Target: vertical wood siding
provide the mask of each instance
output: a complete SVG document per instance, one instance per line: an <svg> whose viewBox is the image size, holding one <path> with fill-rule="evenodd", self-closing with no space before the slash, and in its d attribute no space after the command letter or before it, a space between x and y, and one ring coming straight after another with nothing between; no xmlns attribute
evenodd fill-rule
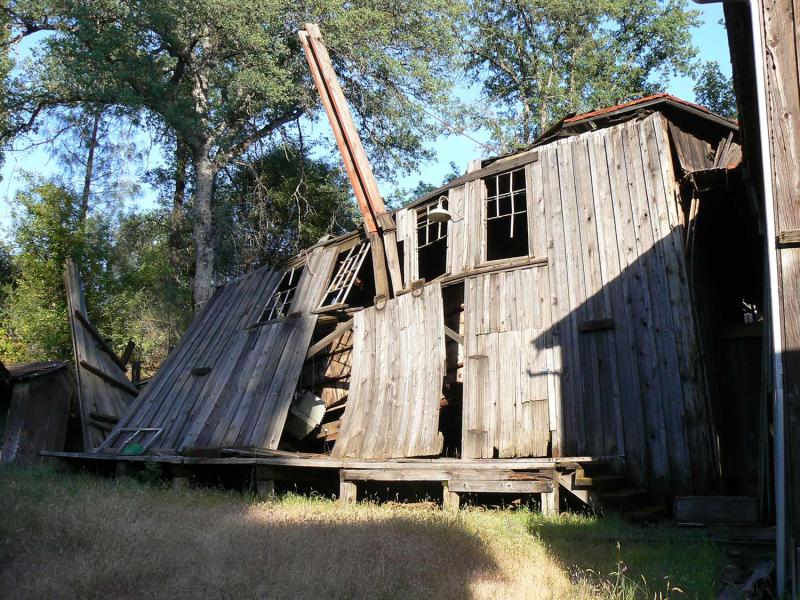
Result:
<svg viewBox="0 0 800 600"><path fill-rule="evenodd" d="M388 301L382 309L371 307L357 313L354 317L351 384L338 439L332 451L334 457L385 458L439 455L443 441L438 429L439 411L445 366L444 323L441 286L436 282L423 288L420 294L409 293Z"/></svg>
<svg viewBox="0 0 800 600"><path fill-rule="evenodd" d="M549 371L551 358L546 329L550 322L547 267L531 268L480 275L468 278L465 283L465 380L462 427L462 455L467 458L491 458L496 448L499 457L547 456L549 451L550 425Z"/></svg>
<svg viewBox="0 0 800 600"><path fill-rule="evenodd" d="M309 256L291 308L298 315L254 327L267 301L283 275L262 267L218 289L170 354L162 367L136 400L130 411L116 428L163 428L157 447L182 451L195 448L250 447L273 449L277 448L289 408L317 319L311 312L320 302L327 286L337 250L333 246L316 248ZM193 369L211 368L205 375L193 374Z"/></svg>
<svg viewBox="0 0 800 600"><path fill-rule="evenodd" d="M536 189L529 189L533 220L543 219L549 263L552 312L553 357L560 358L560 401L563 444L561 454L625 454L631 473L665 492L708 491L714 479L715 462L706 396L682 248L675 179L665 118L658 113L613 127L569 138L539 148L540 160L529 167L533 187L541 176L544 210L537 208ZM586 325L602 320L614 325L595 329ZM542 243L534 232L531 248Z"/></svg>

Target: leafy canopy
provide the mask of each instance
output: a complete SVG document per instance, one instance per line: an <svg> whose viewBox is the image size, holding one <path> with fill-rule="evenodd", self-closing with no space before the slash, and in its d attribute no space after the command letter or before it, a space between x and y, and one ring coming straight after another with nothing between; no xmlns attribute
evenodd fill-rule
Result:
<svg viewBox="0 0 800 600"><path fill-rule="evenodd" d="M15 27L22 31L52 31L39 44L23 78L15 81L16 112L29 114L59 104L84 101L144 109L197 152L206 152L221 166L246 152L253 144L308 111L316 111L317 98L296 32L305 21L319 22L368 145L381 164L406 167L424 155L422 142L434 129L423 112L404 101L407 96L427 105L445 105L450 101L448 80L456 45L455 29L448 25L459 14L459 5L444 0L374 1L339 2L332 0L176 0L169 2L146 0L15 0L9 3Z"/></svg>
<svg viewBox="0 0 800 600"><path fill-rule="evenodd" d="M469 57L468 68L481 84L487 105L497 107L497 114L482 115L482 122L489 126L498 141L507 147L529 144L556 119L567 114L615 104L661 90L672 73L688 74L697 51L691 44L690 28L698 24L698 11L687 10L684 0L471 0L466 51Z"/></svg>
<svg viewBox="0 0 800 600"><path fill-rule="evenodd" d="M700 68L696 83L694 88L694 92L697 102L718 114L730 119L736 119L738 115L737 101L732 78L724 75L721 70L718 63L714 61L706 61Z"/></svg>

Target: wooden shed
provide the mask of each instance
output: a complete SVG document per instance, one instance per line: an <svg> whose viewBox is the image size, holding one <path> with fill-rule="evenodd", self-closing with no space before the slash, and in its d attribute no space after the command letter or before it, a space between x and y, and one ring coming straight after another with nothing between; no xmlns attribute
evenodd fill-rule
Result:
<svg viewBox="0 0 800 600"><path fill-rule="evenodd" d="M511 155L474 161L464 176L400 209L392 217L401 272L390 297L376 293L375 268L385 268L362 233L324 239L278 269L261 268L220 287L166 361L92 457L115 459L135 440L152 456L179 463L201 455L218 462L252 459L265 466L340 468L343 485L362 479L440 480L452 491L524 491L557 494L560 487L587 502L593 484L583 466L615 463L632 483L660 497L713 492L730 485L737 465L735 426L754 436L747 418L721 419L719 373L740 368L741 353L717 353L717 339L726 328L759 327L760 283L759 234L748 197L739 189L741 156L737 125L693 104L662 94L563 120L532 147ZM729 258L745 261L731 282Z"/></svg>
<svg viewBox="0 0 800 600"><path fill-rule="evenodd" d="M35 362L23 364L9 364L5 370L0 363L0 369L5 371L4 381L0 382L0 433L2 437L2 447L0 451L0 463L5 464L29 465L37 462L41 451L59 451L64 449L70 408L75 391L74 381L68 362Z"/></svg>

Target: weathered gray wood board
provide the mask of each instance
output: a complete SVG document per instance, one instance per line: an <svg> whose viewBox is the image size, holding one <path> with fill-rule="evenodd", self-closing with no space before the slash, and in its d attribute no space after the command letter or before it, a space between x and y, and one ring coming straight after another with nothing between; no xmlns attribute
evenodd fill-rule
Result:
<svg viewBox="0 0 800 600"><path fill-rule="evenodd" d="M156 447L180 451L196 448L248 447L276 449L317 319L310 311L318 305L327 285L335 249L318 248L310 256L288 313L295 316L255 326L264 307L281 279L281 274L262 267L218 289L203 311L198 315L162 367L137 400L129 415L119 423L118 428L163 428Z"/></svg>
<svg viewBox="0 0 800 600"><path fill-rule="evenodd" d="M30 465L40 461L39 452L47 450L58 451L63 450L65 442L70 404L75 391L75 380L67 363L32 363L21 365L7 365L13 390L6 418L0 462L4 464Z"/></svg>
<svg viewBox="0 0 800 600"><path fill-rule="evenodd" d="M539 457L548 455L550 437L549 386L551 351L546 330L550 320L547 266L480 275L468 278L465 283L465 380L462 429L462 455L466 458L491 458L496 448L500 457Z"/></svg>
<svg viewBox="0 0 800 600"><path fill-rule="evenodd" d="M445 366L444 327L441 287L437 282L417 292L409 293L388 301L382 309L372 307L357 313L354 319L351 381L348 399L337 441L331 454L335 457L386 458L420 456L435 456L441 452L442 439L437 427Z"/></svg>
<svg viewBox="0 0 800 600"><path fill-rule="evenodd" d="M633 475L663 491L706 490L713 484L715 464L706 396L681 242L682 238L676 182L665 118L658 113L539 147L539 161L529 166L530 193L541 187L542 200L529 201L530 218L544 219L543 240L532 240L533 246L547 248L552 321L539 343L552 343L559 387L556 409L559 426L553 440L554 452L567 455L582 453L624 454ZM613 323L613 327L589 327L598 322Z"/></svg>
<svg viewBox="0 0 800 600"><path fill-rule="evenodd" d="M791 0L764 0L757 3L762 46L754 59L762 64L766 99L766 125L769 141L768 148L761 147L758 126L763 122L758 113L755 70L749 6L725 5L726 27L730 42L734 79L740 104L748 168L755 173L760 173L760 153L769 152L772 173L761 174L772 181L775 236L778 241L793 239L800 228L800 89L800 41L797 36L800 25L800 4ZM800 434L800 350L800 246L796 243L777 243L778 292L780 297L780 321L782 347L785 430L774 434L784 436L786 455L786 485L790 530L795 540L800 539ZM767 240L768 245L776 240Z"/></svg>
<svg viewBox="0 0 800 600"><path fill-rule="evenodd" d="M91 325L89 320L79 272L73 261L69 260L65 266L64 279L72 336L79 404L85 449L89 451L100 445L106 437L107 429L103 428L92 417L92 413L114 418L120 418L126 413L137 393L112 350Z"/></svg>

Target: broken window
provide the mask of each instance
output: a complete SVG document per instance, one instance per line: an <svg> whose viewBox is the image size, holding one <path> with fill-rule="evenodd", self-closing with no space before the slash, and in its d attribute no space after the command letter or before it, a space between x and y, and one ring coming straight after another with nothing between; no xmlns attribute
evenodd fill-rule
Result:
<svg viewBox="0 0 800 600"><path fill-rule="evenodd" d="M304 263L285 271L278 286L268 301L258 321L259 324L263 323L287 316L297 287L303 271Z"/></svg>
<svg viewBox="0 0 800 600"><path fill-rule="evenodd" d="M369 249L369 243L364 241L353 245L347 250L340 253L333 278L327 290L320 308L337 306L345 303L361 269Z"/></svg>
<svg viewBox="0 0 800 600"><path fill-rule="evenodd" d="M417 247L418 277L430 281L445 273L447 269L446 261L448 225L447 221L437 222L430 219L430 211L438 206L435 202L419 208L416 212L417 222L416 228L417 236ZM446 197L441 197L441 208L448 209Z"/></svg>
<svg viewBox="0 0 800 600"><path fill-rule="evenodd" d="M488 177L483 180L486 187L486 255L488 261L528 255L528 238L525 167Z"/></svg>

